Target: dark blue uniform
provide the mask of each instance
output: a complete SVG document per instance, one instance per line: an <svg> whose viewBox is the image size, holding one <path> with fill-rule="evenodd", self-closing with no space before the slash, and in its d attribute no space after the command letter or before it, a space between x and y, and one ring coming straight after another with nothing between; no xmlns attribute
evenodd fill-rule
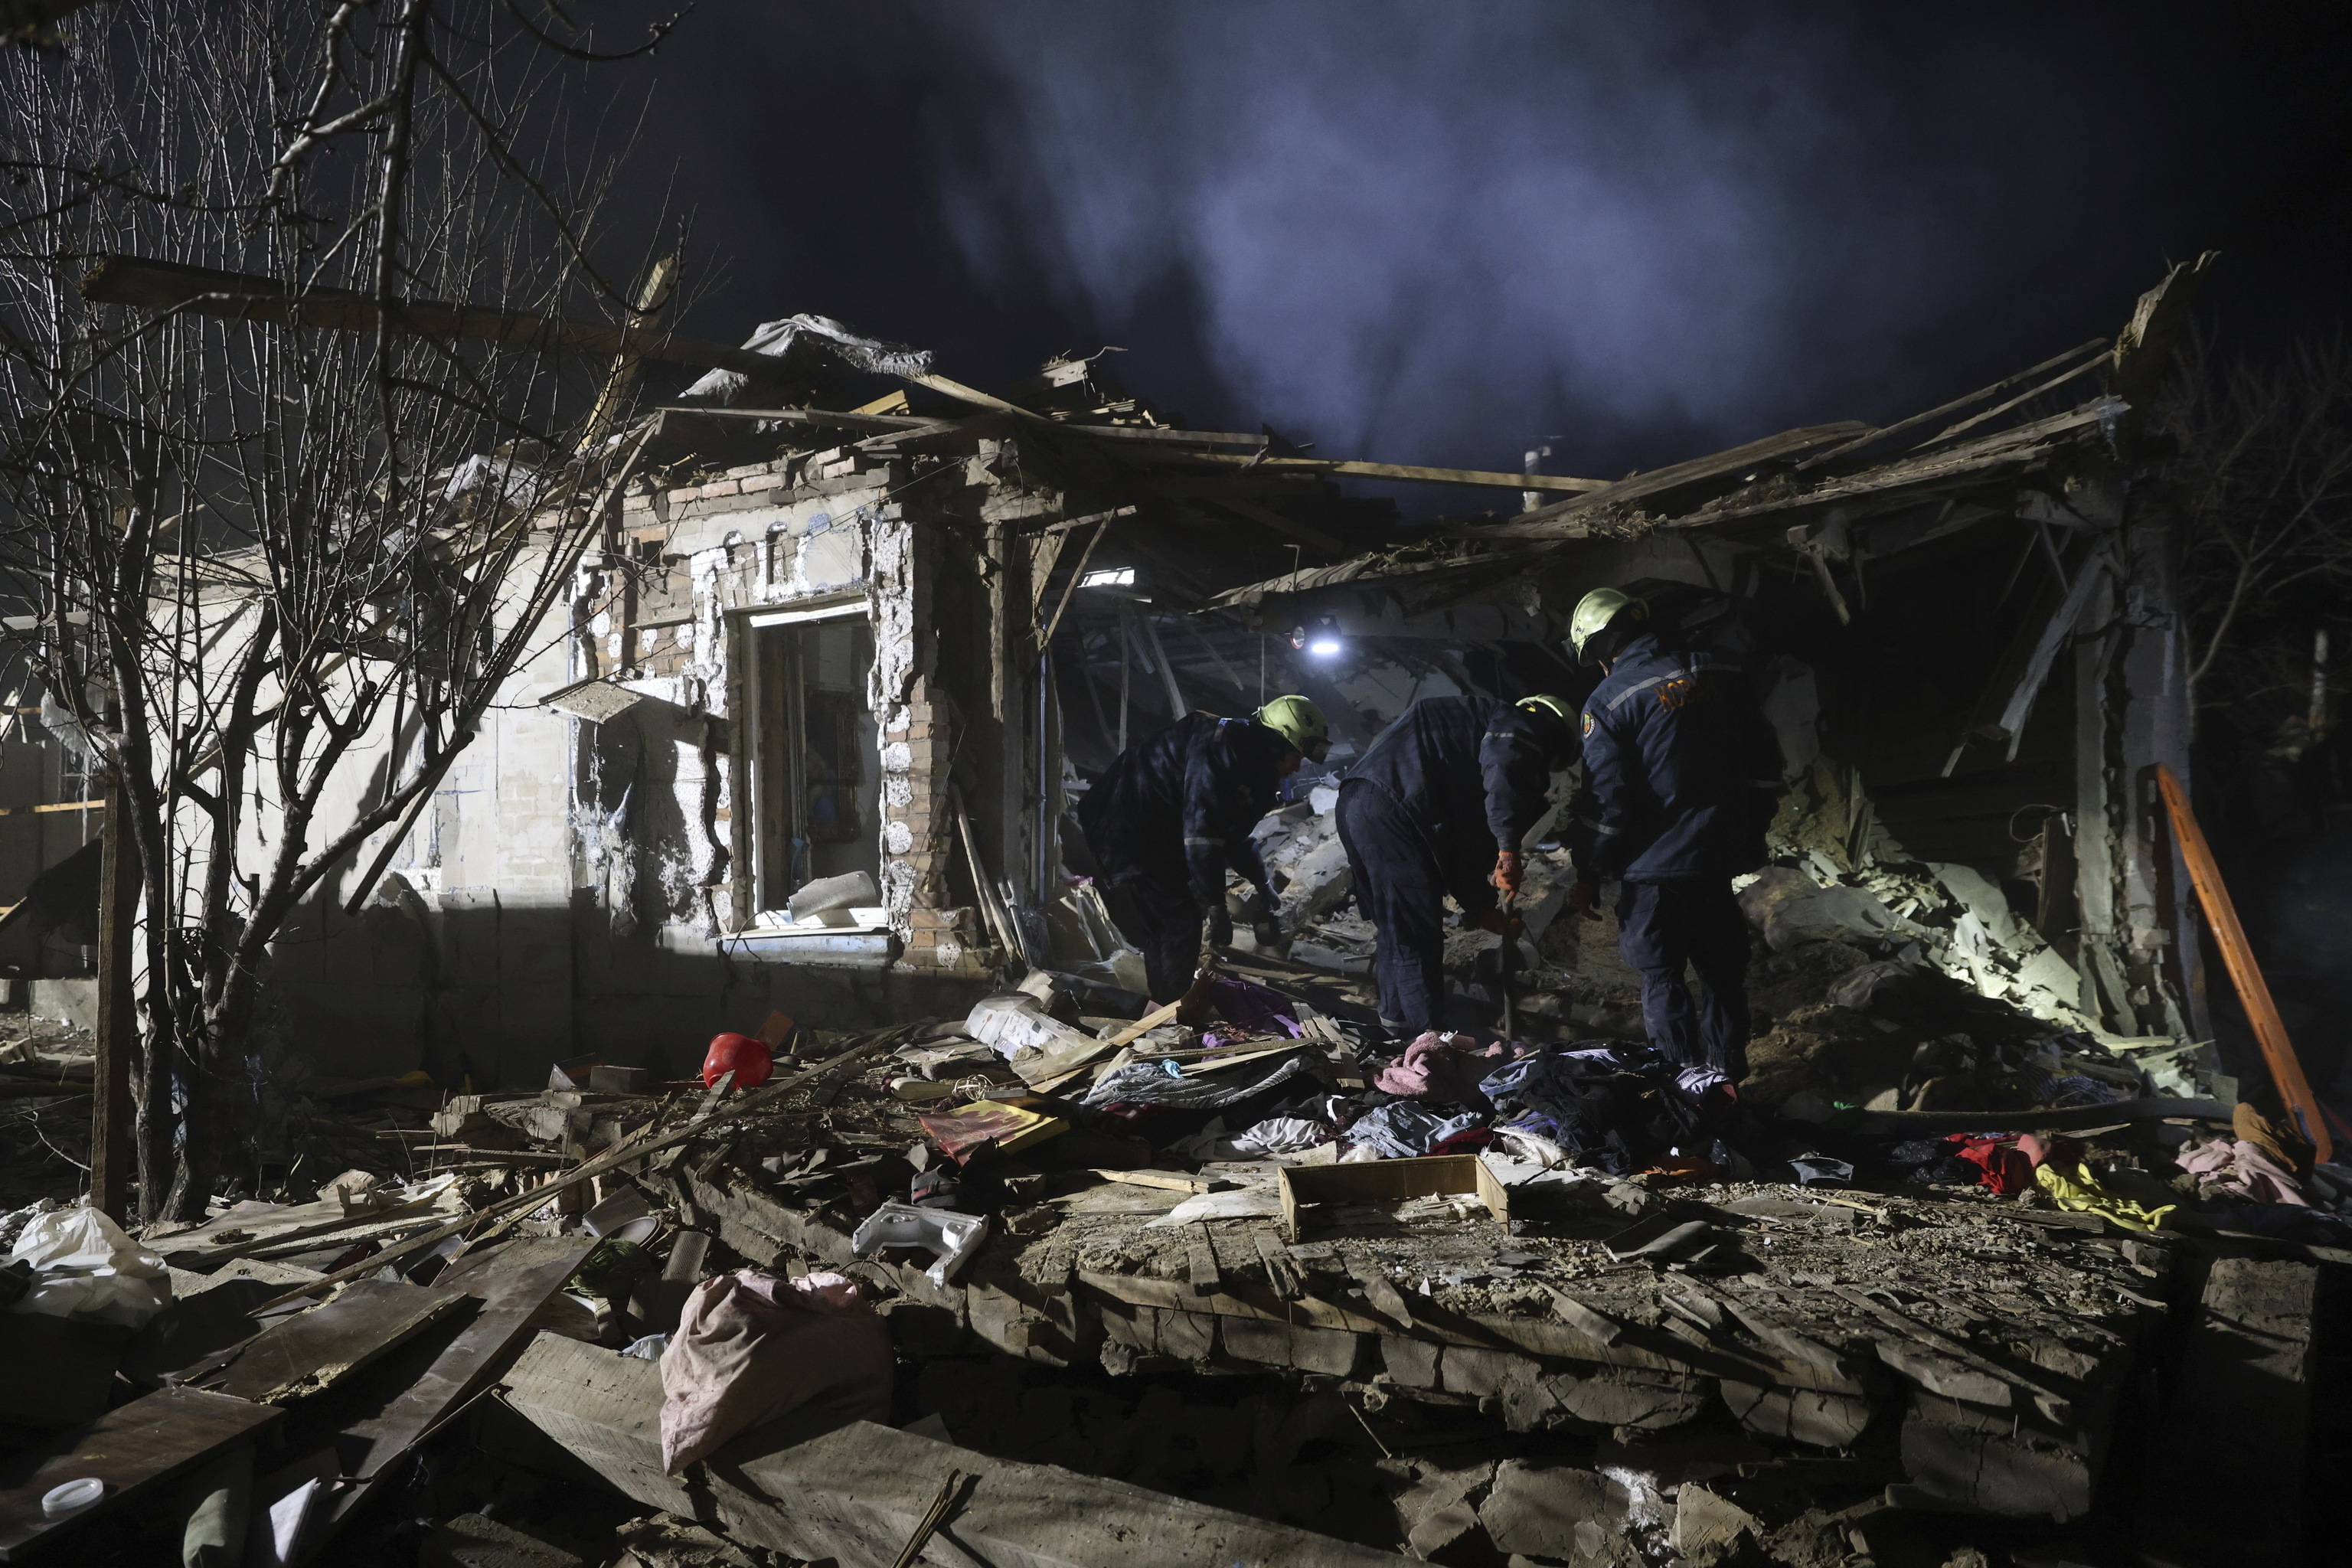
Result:
<svg viewBox="0 0 2352 1568"><path fill-rule="evenodd" d="M1558 719L1484 697L1449 697L1418 701L1381 734L1341 783L1336 816L1359 907L1376 927L1376 966L1383 1020L1418 1032L1439 1026L1444 1005L1443 897L1449 894L1473 918L1496 907L1496 893L1486 879L1500 849L1517 849L1546 809L1550 773L1569 761L1572 739Z"/></svg>
<svg viewBox="0 0 2352 1568"><path fill-rule="evenodd" d="M1712 1065L1736 1080L1745 1075L1749 1021L1744 984L1748 931L1728 884L1732 877L1763 863L1764 834L1780 788L1781 753L1737 662L1707 651L1668 648L1654 635L1630 640L1585 704L1581 720L1584 782L1573 805L1570 844L1580 877L1593 882L1622 879L1621 952L1643 976L1644 1023L1651 1043L1681 1063ZM1682 981L1686 963L1696 970L1706 997L1696 1019Z"/></svg>
<svg viewBox="0 0 2352 1568"><path fill-rule="evenodd" d="M1174 1001L1189 987L1198 966L1205 910L1223 903L1226 868L1238 869L1273 907L1274 892L1250 832L1278 799L1281 763L1293 748L1284 737L1251 721L1195 712L1126 750L1094 784L1077 806L1080 823L1107 887L1119 896L1109 900L1124 931L1144 952L1153 1000Z"/></svg>

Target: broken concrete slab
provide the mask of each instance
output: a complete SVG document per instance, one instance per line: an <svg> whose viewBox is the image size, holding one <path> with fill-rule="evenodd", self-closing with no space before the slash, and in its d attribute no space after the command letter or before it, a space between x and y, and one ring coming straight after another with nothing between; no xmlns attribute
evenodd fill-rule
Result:
<svg viewBox="0 0 2352 1568"><path fill-rule="evenodd" d="M853 1423L826 1430L792 1417L738 1437L702 1467L692 1483L662 1474L659 1446L660 1373L658 1366L542 1333L507 1378L509 1405L626 1495L649 1507L721 1524L734 1538L805 1559L834 1557L845 1568L887 1568L934 1501L941 1479L952 1468L976 1477L976 1484L939 1531L922 1560L943 1563L982 1561L999 1568L1223 1568L1234 1563L1302 1568L1365 1568L1401 1561L1390 1554L1129 1485L1050 1467L1003 1461L877 1424Z"/></svg>
<svg viewBox="0 0 2352 1568"><path fill-rule="evenodd" d="M1490 1492L1478 1510L1479 1520L1496 1550L1512 1554L1576 1563L1606 1562L1609 1546L1623 1535L1628 1517L1628 1495L1618 1482L1596 1472L1562 1465L1510 1458L1497 1467Z"/></svg>

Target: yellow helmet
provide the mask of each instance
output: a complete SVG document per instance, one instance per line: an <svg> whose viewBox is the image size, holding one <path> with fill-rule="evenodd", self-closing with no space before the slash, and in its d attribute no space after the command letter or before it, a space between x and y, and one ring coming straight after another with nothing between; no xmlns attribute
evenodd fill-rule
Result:
<svg viewBox="0 0 2352 1568"><path fill-rule="evenodd" d="M1561 698L1550 694L1538 694L1521 700L1515 705L1522 709L1549 713L1564 723L1573 725L1575 721L1575 713Z"/></svg>
<svg viewBox="0 0 2352 1568"><path fill-rule="evenodd" d="M1591 590L1580 600L1571 617L1570 639L1580 663L1591 663L1594 656L1587 651L1592 638L1622 616L1635 620L1647 618L1648 607L1644 602L1612 586Z"/></svg>
<svg viewBox="0 0 2352 1568"><path fill-rule="evenodd" d="M1276 697L1260 708L1254 716L1257 723L1283 736L1297 751L1311 761L1320 762L1328 750L1328 725L1318 708L1306 697L1292 694Z"/></svg>

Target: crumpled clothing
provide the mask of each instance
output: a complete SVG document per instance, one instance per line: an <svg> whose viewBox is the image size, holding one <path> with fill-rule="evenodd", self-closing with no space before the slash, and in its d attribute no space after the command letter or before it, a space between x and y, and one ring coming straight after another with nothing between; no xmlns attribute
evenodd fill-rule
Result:
<svg viewBox="0 0 2352 1568"><path fill-rule="evenodd" d="M1081 1103L1093 1108L1122 1103L1216 1110L1255 1096L1304 1073L1320 1076L1320 1061L1311 1062L1302 1052L1279 1060L1265 1058L1266 1070L1255 1077L1225 1073L1171 1076L1157 1058L1137 1061L1106 1074L1082 1097Z"/></svg>
<svg viewBox="0 0 2352 1568"><path fill-rule="evenodd" d="M2160 1228L2179 1205L2166 1205L2152 1208L2108 1191L2081 1164L2053 1159L2042 1163L2035 1171L2035 1181L2062 1210L2095 1213L2131 1231L2148 1232Z"/></svg>
<svg viewBox="0 0 2352 1568"><path fill-rule="evenodd" d="M1479 1082L1493 1062L1504 1055L1504 1048L1497 1044L1480 1049L1466 1036L1432 1032L1424 1033L1410 1043L1402 1056L1383 1068L1374 1079L1374 1087L1386 1093L1412 1099L1425 1099L1440 1104L1464 1104L1484 1111L1493 1109Z"/></svg>
<svg viewBox="0 0 2352 1568"><path fill-rule="evenodd" d="M2252 1104L2241 1100L2232 1109L2232 1132L2235 1139L2255 1145L2273 1163L2299 1178L2311 1168L2316 1153L2315 1146L2288 1123L2281 1123L2265 1117Z"/></svg>
<svg viewBox="0 0 2352 1568"><path fill-rule="evenodd" d="M1213 1121L1200 1133L1170 1144L1171 1151L1198 1162L1256 1159L1273 1155L1302 1152L1333 1140L1338 1135L1330 1124L1307 1118L1268 1118L1240 1132L1227 1133L1221 1119Z"/></svg>
<svg viewBox="0 0 2352 1568"><path fill-rule="evenodd" d="M1643 1168L1672 1149L1711 1145L1736 1108L1736 1091L1723 1075L1707 1068L1685 1068L1646 1044L1624 1042L1569 1051L1542 1049L1502 1066L1479 1083L1508 1130L1547 1138L1588 1163L1621 1175Z"/></svg>
<svg viewBox="0 0 2352 1568"><path fill-rule="evenodd" d="M1410 1158L1429 1154L1444 1140L1480 1125L1483 1119L1474 1112L1443 1120L1412 1100L1400 1100L1373 1109L1350 1125L1344 1135L1352 1144L1371 1149L1381 1158Z"/></svg>
<svg viewBox="0 0 2352 1568"><path fill-rule="evenodd" d="M1980 1184L2000 1195L2011 1195L2034 1187L2035 1161L2017 1146L2015 1139L1959 1133L1948 1136L1956 1156L1981 1170Z"/></svg>
<svg viewBox="0 0 2352 1568"><path fill-rule="evenodd" d="M819 1273L790 1279L746 1268L703 1281L689 1296L660 1361L664 1394L660 1421L665 1469L674 1475L720 1447L733 1436L805 1405L844 1420L887 1420L890 1405L894 1357L888 1331L855 1282L839 1274Z"/></svg>
<svg viewBox="0 0 2352 1568"><path fill-rule="evenodd" d="M2204 1143L2182 1148L2175 1156L2177 1165L2197 1176L2200 1194L2234 1197L2252 1202L2311 1206L2295 1176L2256 1143L2243 1140L2216 1138Z"/></svg>
<svg viewBox="0 0 2352 1568"><path fill-rule="evenodd" d="M19 1231L8 1262L27 1264L34 1272L29 1290L8 1310L141 1329L173 1302L169 1271L160 1257L142 1248L100 1210L76 1206L36 1215Z"/></svg>

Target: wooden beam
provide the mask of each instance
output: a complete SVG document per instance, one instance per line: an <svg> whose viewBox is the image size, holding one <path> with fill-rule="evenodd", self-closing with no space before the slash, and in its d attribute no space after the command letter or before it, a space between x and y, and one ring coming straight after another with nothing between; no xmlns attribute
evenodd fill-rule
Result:
<svg viewBox="0 0 2352 1568"><path fill-rule="evenodd" d="M281 1409L185 1387L155 1392L113 1409L89 1425L57 1437L36 1443L0 1464L0 1562L20 1562L38 1553L47 1561L60 1561L56 1543L100 1518L121 1510L215 1456L257 1441L264 1431L285 1418ZM46 1516L41 1499L51 1488L87 1477L104 1482L104 1495L90 1506L57 1519Z"/></svg>
<svg viewBox="0 0 2352 1568"><path fill-rule="evenodd" d="M1249 457L1202 452L1151 453L1153 457L1169 460L1216 465L1263 473L1357 477L1412 482L1513 489L1538 489L1589 493L1612 488L1612 481L1544 475L1435 468L1345 460L1262 456Z"/></svg>
<svg viewBox="0 0 2352 1568"><path fill-rule="evenodd" d="M1869 430L1853 439L1812 455L1795 465L1795 471L1801 472L1864 449L1996 395L2032 378L2106 346L2107 339L2095 338L1993 384L1881 428Z"/></svg>
<svg viewBox="0 0 2352 1568"><path fill-rule="evenodd" d="M425 300L398 300L385 316L373 297L355 290L319 288L298 292L279 279L115 255L103 256L81 281L81 293L89 300L161 311L179 310L213 317L370 332L383 325L396 331L455 341L499 342L543 352L561 349L731 370L772 381L785 374L781 359L721 343L684 338L641 328L579 321L492 308Z"/></svg>
<svg viewBox="0 0 2352 1568"><path fill-rule="evenodd" d="M2304 1137L2314 1144L2319 1163L2333 1161L2333 1142L2326 1119L2307 1081L2257 960L2246 937L2225 884L2186 794L2171 769L2158 763L2154 769L2178 844L2227 968L2251 1023L2280 1098Z"/></svg>
<svg viewBox="0 0 2352 1568"><path fill-rule="evenodd" d="M115 806L104 830L100 889L96 1055L90 1141L90 1205L121 1225L129 1222L128 1193L134 1159L131 1068L138 1039L132 985L136 921L143 882L139 852L132 842L126 812L127 792L118 779L108 784L108 801Z"/></svg>

